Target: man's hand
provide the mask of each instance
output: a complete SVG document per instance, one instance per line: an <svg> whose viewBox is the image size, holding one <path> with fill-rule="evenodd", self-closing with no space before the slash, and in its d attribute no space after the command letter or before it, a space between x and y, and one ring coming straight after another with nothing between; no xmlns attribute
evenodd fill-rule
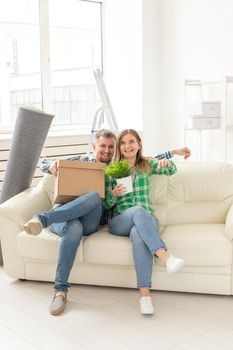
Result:
<svg viewBox="0 0 233 350"><path fill-rule="evenodd" d="M191 152L189 148L187 147L183 147L185 148L176 149L172 151L175 156L175 154L177 155L184 156L185 161L188 157L192 156L191 155Z"/></svg>
<svg viewBox="0 0 233 350"><path fill-rule="evenodd" d="M53 161L50 165L49 169L52 175L56 177L58 172L58 160L54 160L56 161Z"/></svg>

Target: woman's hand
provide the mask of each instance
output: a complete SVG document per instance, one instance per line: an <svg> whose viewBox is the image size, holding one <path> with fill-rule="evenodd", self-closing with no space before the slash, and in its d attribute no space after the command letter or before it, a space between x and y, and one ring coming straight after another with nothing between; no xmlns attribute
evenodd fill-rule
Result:
<svg viewBox="0 0 233 350"><path fill-rule="evenodd" d="M160 170L161 168L166 166L166 167L170 166L170 161L167 159L161 159L163 160L159 160L158 163L158 168L157 166L156 171Z"/></svg>
<svg viewBox="0 0 233 350"><path fill-rule="evenodd" d="M52 175L56 177L58 172L58 160L54 160L56 161L53 161L50 165L49 169Z"/></svg>
<svg viewBox="0 0 233 350"><path fill-rule="evenodd" d="M112 191L112 195L115 197L122 196L127 192L125 188L122 184L117 184Z"/></svg>

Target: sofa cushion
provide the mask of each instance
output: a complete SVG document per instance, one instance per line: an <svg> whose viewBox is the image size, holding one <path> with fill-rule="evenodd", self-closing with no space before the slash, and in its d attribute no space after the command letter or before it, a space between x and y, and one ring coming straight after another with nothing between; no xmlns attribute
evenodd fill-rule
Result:
<svg viewBox="0 0 233 350"><path fill-rule="evenodd" d="M43 229L43 231L37 236L30 235L24 232L24 231L18 234L17 239L18 251L21 256L33 259L48 261L57 261L58 252L61 238L57 235L51 232L50 229ZM83 262L83 250L82 241L81 241L76 257L76 262Z"/></svg>
<svg viewBox="0 0 233 350"><path fill-rule="evenodd" d="M94 264L99 264L122 265L134 265L133 260L131 248L131 243L128 237L117 236L113 235L108 232L106 226L99 231L83 239L84 253L84 262Z"/></svg>
<svg viewBox="0 0 233 350"><path fill-rule="evenodd" d="M224 234L224 225L220 224L185 224L183 225L172 225L163 229L162 238L165 242L169 252L179 257L184 258L186 266L212 266L229 266L232 262L232 245L230 241ZM105 227L103 229L94 234L84 238L84 262L88 263L97 264L126 265L134 265L133 261L131 243L128 237L121 237L110 234ZM161 265L158 261L156 264Z"/></svg>
<svg viewBox="0 0 233 350"><path fill-rule="evenodd" d="M225 225L221 224L181 224L177 225L172 225L165 228L162 234L162 238L165 242L169 251L176 256L183 258L187 266L226 266L232 264L232 243L224 234Z"/></svg>
<svg viewBox="0 0 233 350"><path fill-rule="evenodd" d="M154 211L159 220L160 224L165 226L182 223L224 223L228 211L233 201L233 165L218 163L189 162L177 163L177 173L171 177L157 176L159 175L152 176L151 187L151 200Z"/></svg>

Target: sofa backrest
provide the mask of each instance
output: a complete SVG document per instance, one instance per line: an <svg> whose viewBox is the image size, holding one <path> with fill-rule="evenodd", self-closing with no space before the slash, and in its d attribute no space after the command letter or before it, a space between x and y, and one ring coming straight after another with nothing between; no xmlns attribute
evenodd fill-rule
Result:
<svg viewBox="0 0 233 350"><path fill-rule="evenodd" d="M55 178L54 176L47 174L45 174L41 181L37 184L37 187L42 188L47 194L50 200L52 207L54 204L54 194Z"/></svg>
<svg viewBox="0 0 233 350"><path fill-rule="evenodd" d="M193 162L177 163L177 173L171 177L156 175L152 176L151 187L151 200L154 211L162 226L183 223L224 223L227 211L233 202L233 165L221 163Z"/></svg>
<svg viewBox="0 0 233 350"><path fill-rule="evenodd" d="M159 220L161 226L183 223L224 223L227 211L233 202L233 165L221 163L191 162L187 161L182 163L177 163L177 173L170 177L162 175L153 175L151 181L151 202L156 216ZM47 193L52 205L53 205L54 182L54 177L46 174L38 185L44 189Z"/></svg>

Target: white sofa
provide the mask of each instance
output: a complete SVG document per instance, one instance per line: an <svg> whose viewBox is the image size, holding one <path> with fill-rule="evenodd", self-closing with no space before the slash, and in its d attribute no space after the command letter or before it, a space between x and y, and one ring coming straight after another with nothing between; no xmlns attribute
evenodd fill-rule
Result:
<svg viewBox="0 0 233 350"><path fill-rule="evenodd" d="M156 262L153 272L153 289L233 295L233 243L233 165L218 163L193 163L185 162L177 165L178 171L173 177L159 176L153 176L151 188L151 200L161 226L162 237L173 254L185 259L185 267L179 272L173 275L168 275L163 266ZM46 175L36 188L30 188L7 201L0 206L0 217L1 241L5 271L12 277L18 279L49 281L54 281L55 272L60 238L48 229L44 229L37 237L28 235L22 230L23 224L36 213L51 209L53 197L53 176ZM126 237L119 237L109 234L106 227L102 227L98 232L83 239L80 245L70 277L70 282L75 283L125 287L136 287L136 281L131 250L130 240Z"/></svg>

